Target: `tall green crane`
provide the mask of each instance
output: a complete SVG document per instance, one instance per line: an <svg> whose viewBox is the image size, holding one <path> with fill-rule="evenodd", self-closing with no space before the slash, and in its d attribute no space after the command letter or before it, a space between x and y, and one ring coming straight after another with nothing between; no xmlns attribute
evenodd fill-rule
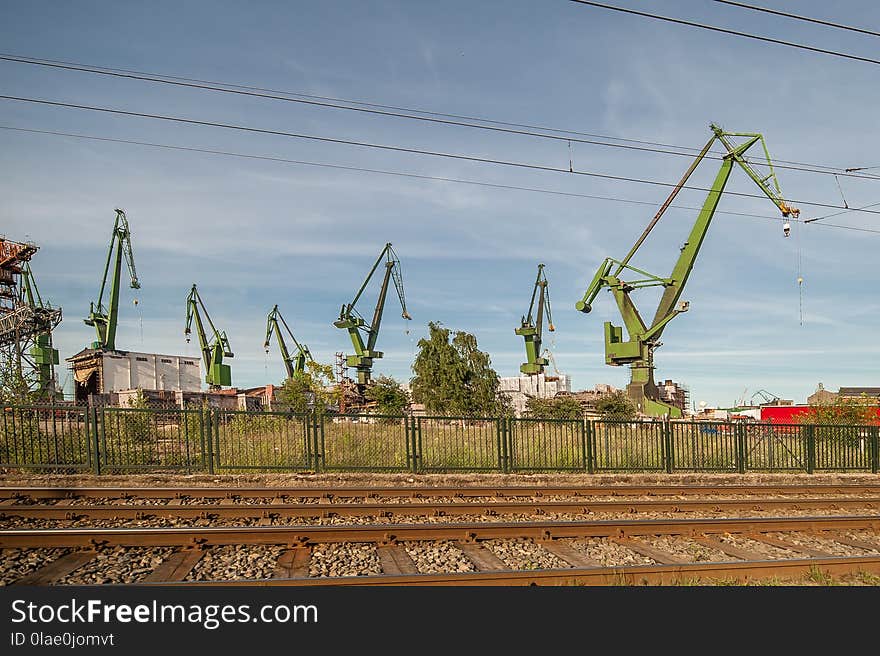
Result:
<svg viewBox="0 0 880 656"><path fill-rule="evenodd" d="M609 289L614 296L628 333L628 339L624 341L621 327L608 322L604 323L606 363L615 366L629 364L631 368L631 381L627 388L628 396L638 404L642 412L648 415L678 417L682 414L679 408L661 400L653 378L654 363L653 355L665 326L679 314L688 310L689 302L679 301L734 164L739 165L777 207L785 218L799 216L799 210L788 205L783 198L763 136L756 133L731 133L711 123L712 136L623 260L606 258L599 268L582 299L575 304L577 310L588 313L595 298L603 288ZM716 141L720 142L726 150L718 173L670 275L662 278L632 266L628 263L699 164ZM637 288L662 286L663 292L652 323L647 326L630 297L630 292ZM744 157L747 150L760 141L769 174L761 176ZM624 281L620 276L624 270L638 274L634 280ZM789 235L790 225L786 219L783 224L785 237ZM733 139L746 139L737 145Z"/></svg>
<svg viewBox="0 0 880 656"><path fill-rule="evenodd" d="M533 375L543 373L545 365L549 363L548 359L543 357L541 348L542 344L543 318L546 309L549 331L555 331L552 320L548 284L544 270L545 264L539 264L537 277L533 289L528 314L522 317L521 326L514 330L516 334L524 337L526 350L527 362L521 365L520 370L523 374ZM533 320L533 312L537 318ZM537 310L535 308L537 296Z"/></svg>
<svg viewBox="0 0 880 656"><path fill-rule="evenodd" d="M361 389L370 382L373 360L383 357L383 353L375 349L389 284L389 280L393 280L401 305L403 319L412 320L406 308L400 262L390 243L387 243L351 303L342 306L339 319L333 323L338 328L348 330L356 354L346 358L347 366L357 368L358 385ZM356 304L379 266L385 258L385 270L372 320L369 326L355 308ZM367 336L366 345L362 337L362 332Z"/></svg>
<svg viewBox="0 0 880 656"><path fill-rule="evenodd" d="M116 209L116 216L100 291L98 301L91 303L89 316L84 321L86 325L95 327L98 339L90 346L95 349L115 350L116 346L115 342L118 319L118 310L120 287L121 264L124 255L130 275L130 288L139 289L140 285L136 271L131 245L131 234L124 210ZM103 305L104 294L111 271L111 262L113 267L107 308Z"/></svg>
<svg viewBox="0 0 880 656"><path fill-rule="evenodd" d="M306 362L313 362L314 360L307 346L299 344L288 325L281 314L276 304L267 316L266 336L264 342L264 349L268 354L270 341L273 332L275 333L287 374L287 378L292 378L296 375L301 374L305 371ZM297 348L297 354L292 357L289 352L281 330L282 325Z"/></svg>
<svg viewBox="0 0 880 656"><path fill-rule="evenodd" d="M206 371L206 382L212 390L219 389L223 386L231 386L231 367L223 362L224 357L234 358L225 332L217 330L212 321L197 290L196 284L193 285L186 301L187 310L185 332L187 344L190 342L192 320L195 320L197 334ZM206 333L199 309L203 312L211 333L210 340Z"/></svg>
<svg viewBox="0 0 880 656"><path fill-rule="evenodd" d="M21 268L21 278L22 282L20 304L30 309L34 317L34 325L39 326L40 330L34 335L30 355L36 375L36 392L39 398L53 400L56 393L56 383L54 373L54 366L59 364L59 351L52 346L52 330L61 322L61 308L55 308L44 302L40 294L29 262L24 262Z"/></svg>

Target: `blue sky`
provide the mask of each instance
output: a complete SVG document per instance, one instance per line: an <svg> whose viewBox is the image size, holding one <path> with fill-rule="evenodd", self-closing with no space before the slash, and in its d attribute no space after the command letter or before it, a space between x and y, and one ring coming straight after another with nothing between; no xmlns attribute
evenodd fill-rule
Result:
<svg viewBox="0 0 880 656"><path fill-rule="evenodd" d="M401 319L396 297L390 295L377 347L386 353L373 370L404 380L429 320L474 333L501 375L516 375L525 350L514 330L527 307L538 262L546 264L556 331L544 338L577 390L603 383L625 386L629 371L604 365L602 322L620 319L610 296L602 293L589 316L573 310L601 260L624 255L669 192L663 187L406 154L0 100L0 125L67 132L627 199L643 205L0 130L0 232L12 239L32 239L42 247L33 262L42 294L65 309L55 344L67 358L94 338L82 321L97 293L116 206L126 209L142 290L123 292L119 348L196 355L184 339L185 297L195 281L213 319L230 336L234 384L243 387L281 381L283 370L277 351L262 351L266 314L276 302L296 335L321 362L352 349L346 332L332 326L342 304L350 301L385 242L392 242L401 259L411 323ZM763 132L773 158L842 167L879 165L876 117L880 68L872 65L560 2L255 2L4 2L0 8L0 51L10 53L545 126L700 148L713 121L732 131ZM822 382L826 388L876 384L880 351L873 328L880 320L876 281L877 233L797 223L786 240L779 219L744 217L720 211L779 216L769 199L724 195L684 293L691 310L668 325L656 354L657 376L689 386L692 401L725 406L760 389L801 402ZM200 91L0 61L1 93L568 168L569 148L563 142ZM877 39L702 1L620 2L616 4L875 58ZM689 158L572 143L574 169L675 183L690 163ZM665 277L670 272L697 211L672 208L633 263ZM765 2L763 6L879 30L880 7L872 2ZM835 177L780 168L778 177L786 198L838 205L844 203ZM880 202L879 182L841 177L839 181L850 208ZM880 229L877 214L847 212L826 222L858 228ZM756 194L755 184L737 168L727 190ZM691 181L704 187L717 173L717 161L706 161ZM836 211L797 201L802 220ZM652 317L656 294L633 295L644 314ZM701 192L683 190L676 204L699 207ZM357 307L369 317L377 291L373 285ZM801 309L797 281L799 260L804 283Z"/></svg>

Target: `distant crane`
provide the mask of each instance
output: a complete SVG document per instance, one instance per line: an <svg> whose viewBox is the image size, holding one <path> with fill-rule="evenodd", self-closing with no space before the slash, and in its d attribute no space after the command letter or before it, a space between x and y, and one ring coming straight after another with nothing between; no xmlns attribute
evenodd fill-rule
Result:
<svg viewBox="0 0 880 656"><path fill-rule="evenodd" d="M307 346L299 344L288 325L281 314L276 304L267 316L267 324L264 348L268 354L270 341L273 332L275 333L288 378L292 378L298 374L302 374L305 370L306 362L314 361ZM289 352L281 330L282 325L297 348L297 354L292 357Z"/></svg>
<svg viewBox="0 0 880 656"><path fill-rule="evenodd" d="M524 337L525 343L527 362L521 365L520 370L523 374L532 375L543 373L544 367L549 361L541 355L543 320L544 313L546 308L548 323L548 330L552 332L555 328L552 322L548 284L544 270L545 264L538 264L538 273L533 287L528 314L522 317L520 327L514 330L516 334ZM538 300L536 309L536 295Z"/></svg>
<svg viewBox="0 0 880 656"><path fill-rule="evenodd" d="M231 367L223 362L224 357L234 358L225 332L217 330L212 321L197 290L196 284L193 285L186 301L187 310L185 332L187 344L190 342L192 320L195 320L197 334L206 370L206 382L212 390L219 389L223 386L231 386ZM199 309L200 307L210 328L211 335L209 339L204 327Z"/></svg>
<svg viewBox="0 0 880 656"><path fill-rule="evenodd" d="M722 194L735 163L739 165L778 208L784 217L783 232L787 238L790 232L788 217L798 217L799 210L787 204L782 195L763 136L756 133L734 133L725 131L711 123L712 136L623 260L606 258L599 268L583 297L575 306L578 311L588 313L595 298L603 288L608 288L613 294L629 336L628 340L623 339L622 327L604 322L606 364L617 366L629 364L631 368L631 381L627 388L628 395L646 415L680 417L683 410L660 399L654 380L654 350L659 347L661 334L671 320L689 309L688 301L679 301ZM662 278L632 266L629 262L717 139L726 149L720 169L669 277ZM663 286L663 293L651 325L646 325L629 295L635 288ZM764 176L755 171L744 156L747 150L760 141L770 173ZM635 281L624 281L619 276L625 269L638 274ZM730 138L747 138L737 146Z"/></svg>
<svg viewBox="0 0 880 656"><path fill-rule="evenodd" d="M389 280L393 280L402 309L402 318L412 320L406 308L400 262L390 243L387 243L352 301L342 306L339 318L333 324L338 328L348 330L356 354L346 358L347 366L356 368L360 392L370 382L373 360L383 357L383 353L375 349L389 284ZM357 303L384 257L385 261L385 270L372 321L369 326L355 308ZM366 345L361 334L366 334Z"/></svg>
<svg viewBox="0 0 880 656"><path fill-rule="evenodd" d="M91 302L89 316L84 321L86 325L95 327L98 339L90 345L93 349L116 350L115 342L118 318L118 309L120 289L120 279L122 258L125 257L130 276L130 287L135 290L140 288L131 246L131 233L124 210L116 209L116 216L102 282L97 303ZM111 262L113 267L107 308L103 305L104 292L108 282L108 277L111 273ZM137 299L133 302L137 305Z"/></svg>
<svg viewBox="0 0 880 656"><path fill-rule="evenodd" d="M774 403L782 398L763 389L759 389L750 398L750 404L754 401L755 396L760 396L763 400L765 404L770 404Z"/></svg>

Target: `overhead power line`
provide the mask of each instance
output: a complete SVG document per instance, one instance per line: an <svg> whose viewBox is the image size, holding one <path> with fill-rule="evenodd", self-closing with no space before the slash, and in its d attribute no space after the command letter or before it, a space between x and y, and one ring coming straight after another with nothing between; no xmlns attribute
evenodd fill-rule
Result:
<svg viewBox="0 0 880 656"><path fill-rule="evenodd" d="M700 152L697 148L551 128L420 110L267 89L136 71L0 53L0 61L5 61L137 80L211 91L310 105L320 107L360 112L383 116L436 123L560 141L580 143L584 144L644 151L670 155L693 157L693 152ZM812 173L868 179L880 179L880 176L857 174L836 167L781 160L775 160L776 168L795 170ZM595 140L610 139L641 145L637 146ZM707 154L706 158L720 160L717 155ZM755 165L766 166L762 161L750 162ZM675 152L667 149L685 150L690 152ZM350 105L363 105L356 108ZM420 117L414 114L427 114ZM564 134L577 136L573 138ZM594 137L588 139L578 137Z"/></svg>
<svg viewBox="0 0 880 656"><path fill-rule="evenodd" d="M643 17L731 35L775 44L828 55L880 65L880 60L855 55L806 45L719 27L696 22L659 15L587 0L569 0L573 2L579 4Z"/></svg>
<svg viewBox="0 0 880 656"><path fill-rule="evenodd" d="M0 95L0 99L119 115L216 128L308 140L382 150L480 163L551 172L667 187L677 187L677 184L631 177L520 162L414 148L298 133L180 117L139 112L65 102L5 95ZM790 203L835 209L852 209L832 204L789 198ZM727 195L764 199L765 196L751 193L728 191ZM685 185L679 188L700 191L713 191L709 188ZM880 211L853 209L867 213L880 214Z"/></svg>
<svg viewBox="0 0 880 656"><path fill-rule="evenodd" d="M388 170L292 159L273 156L243 153L232 151L184 146L83 134L0 125L0 129L19 132L141 146L175 151L199 153L245 159L257 160L349 171L402 177L422 180L461 184L490 188L521 191L526 192L640 205L657 206L654 202L557 190L489 182ZM778 221L780 217L724 210L716 210L717 214ZM880 230L843 225L826 223L819 226L879 234ZM672 208L694 211L698 211L702 208L674 204L670 204ZM808 223L812 220L789 219L799 223ZM819 218L830 218L834 214Z"/></svg>
<svg viewBox="0 0 880 656"><path fill-rule="evenodd" d="M835 28L874 36L880 36L880 32L865 29L836 23L772 9L729 0L714 0L715 2L779 16Z"/></svg>

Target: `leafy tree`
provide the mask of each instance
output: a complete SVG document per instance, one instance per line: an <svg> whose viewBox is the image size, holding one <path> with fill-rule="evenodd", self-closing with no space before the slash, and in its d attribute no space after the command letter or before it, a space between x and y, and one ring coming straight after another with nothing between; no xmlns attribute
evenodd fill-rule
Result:
<svg viewBox="0 0 880 656"><path fill-rule="evenodd" d="M846 397L838 396L832 401L811 404L805 413L798 415L798 419L801 423L823 425L861 425L873 423L877 418L876 412L877 400L863 394L859 397Z"/></svg>
<svg viewBox="0 0 880 656"><path fill-rule="evenodd" d="M333 380L333 371L332 366L311 361L307 364L308 370L301 373L297 373L284 381L278 393L278 401L292 412L303 413L313 410L320 414L326 413L336 401L335 392L327 391Z"/></svg>
<svg viewBox="0 0 880 656"><path fill-rule="evenodd" d="M583 417L583 408L580 402L576 398L569 396L559 396L550 398L543 398L531 397L526 400L526 417L548 419L579 419Z"/></svg>
<svg viewBox="0 0 880 656"><path fill-rule="evenodd" d="M476 337L463 331L453 333L438 322L429 322L429 336L418 341L419 350L412 367L415 376L411 380L413 400L424 404L428 412L447 415L482 416L512 415L512 405L509 398L500 391L500 382L497 372L492 368L489 355L479 350Z"/></svg>
<svg viewBox="0 0 880 656"><path fill-rule="evenodd" d="M617 390L603 395L594 401L594 407L604 418L609 419L629 420L635 418L638 413L638 409L636 405L628 396L624 390Z"/></svg>
<svg viewBox="0 0 880 656"><path fill-rule="evenodd" d="M25 404L35 402L35 395L31 392L28 381L22 374L17 361L13 358L6 358L4 357L0 363L0 402L7 404L13 404L18 403Z"/></svg>
<svg viewBox="0 0 880 656"><path fill-rule="evenodd" d="M367 400L376 402L376 413L380 414L398 416L406 413L410 404L410 396L395 379L385 376L381 376L369 383L364 392L364 396Z"/></svg>

